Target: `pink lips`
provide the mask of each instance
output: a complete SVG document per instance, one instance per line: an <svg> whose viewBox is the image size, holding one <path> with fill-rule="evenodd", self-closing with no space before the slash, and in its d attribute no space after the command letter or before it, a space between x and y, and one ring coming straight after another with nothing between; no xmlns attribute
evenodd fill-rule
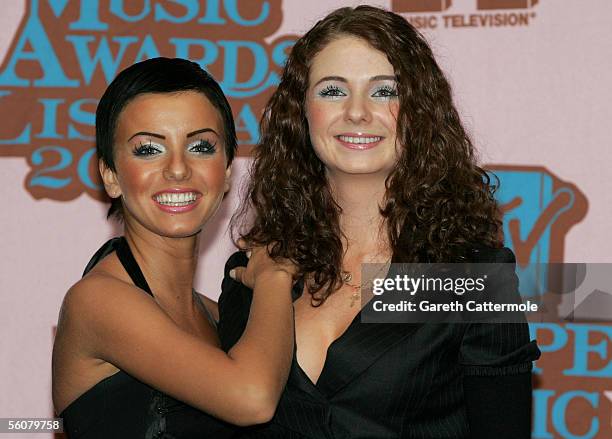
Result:
<svg viewBox="0 0 612 439"><path fill-rule="evenodd" d="M157 207L164 212L177 214L178 213L185 213L190 211L196 208L202 198L202 193L196 189L186 188L171 188L155 193L152 198ZM166 204L160 203L157 199L157 197L163 194L179 194L182 193L195 193L196 199L188 204L181 206L174 206Z"/></svg>
<svg viewBox="0 0 612 439"><path fill-rule="evenodd" d="M374 148L379 145L382 140L384 140L384 137L369 134L359 133L344 133L335 136L335 139L344 147L348 149L357 150L368 150ZM358 143L345 141L340 137L349 137L355 139L379 138L379 140L365 143Z"/></svg>

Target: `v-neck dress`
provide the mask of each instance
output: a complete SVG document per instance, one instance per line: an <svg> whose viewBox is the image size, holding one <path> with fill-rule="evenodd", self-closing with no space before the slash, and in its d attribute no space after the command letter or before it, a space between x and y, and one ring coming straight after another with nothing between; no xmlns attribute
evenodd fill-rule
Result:
<svg viewBox="0 0 612 439"><path fill-rule="evenodd" d="M170 439L213 438L225 439L236 437L235 427L181 402L153 388L130 375L122 370L102 380L86 391L74 401L59 415L64 421L64 427L67 437L71 439ZM111 239L95 253L85 269L84 275L107 255L115 251L121 263L136 286L146 294L153 294L124 237ZM211 323L216 323L208 310L204 307ZM168 346L167 355L172 356L172 347Z"/></svg>
<svg viewBox="0 0 612 439"><path fill-rule="evenodd" d="M535 341L530 341L527 323L489 324L427 324L361 323L359 313L343 334L329 346L324 366L316 384L312 382L297 362L295 353L299 346L294 346L294 356L287 384L271 423L241 430L243 437L297 439L311 438L358 439L417 438L421 439L504 438L521 439L530 437L531 377L532 363L540 354ZM243 253L237 252L227 262L219 301L220 319L218 330L223 349L229 350L238 340L246 327L253 291L228 276L229 269L245 265L248 261ZM510 249L475 249L472 262L515 262ZM297 283L293 290L294 301L301 296L304 283ZM516 289L515 276L512 272L505 288Z"/></svg>

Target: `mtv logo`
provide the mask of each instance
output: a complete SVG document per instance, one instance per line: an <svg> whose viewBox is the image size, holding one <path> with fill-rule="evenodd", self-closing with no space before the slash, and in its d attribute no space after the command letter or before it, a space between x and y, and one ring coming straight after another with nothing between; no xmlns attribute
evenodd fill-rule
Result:
<svg viewBox="0 0 612 439"><path fill-rule="evenodd" d="M452 0L392 0L392 10L396 12L407 12L411 13L422 12L441 12L447 10L452 4Z"/></svg>
<svg viewBox="0 0 612 439"><path fill-rule="evenodd" d="M506 246L512 248L517 257L517 274L522 285L539 285L542 293L547 291L549 281L548 264L552 262L563 262L564 240L570 228L584 218L588 204L586 198L576 186L562 180L543 167L496 165L486 167L499 177L500 185L496 197L504 214L503 227ZM531 290L530 294L537 295L539 292Z"/></svg>
<svg viewBox="0 0 612 439"><path fill-rule="evenodd" d="M481 10L504 9L524 9L532 7L538 4L538 0L477 0L477 9Z"/></svg>
<svg viewBox="0 0 612 439"><path fill-rule="evenodd" d="M392 0L392 10L396 12L405 13L440 12L447 10L452 6L452 0ZM476 0L476 5L478 10L522 9L530 8L538 4L539 0Z"/></svg>

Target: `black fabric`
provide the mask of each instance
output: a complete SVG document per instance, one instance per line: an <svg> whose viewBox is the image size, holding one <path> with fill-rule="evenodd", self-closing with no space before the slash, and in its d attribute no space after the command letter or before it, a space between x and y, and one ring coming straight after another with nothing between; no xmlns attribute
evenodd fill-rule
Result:
<svg viewBox="0 0 612 439"><path fill-rule="evenodd" d="M330 345L322 372L317 383L312 383L294 358L287 385L271 423L242 430L243 437L296 439L313 438L356 439L417 438L421 439L466 438L529 439L531 400L531 362L540 356L535 342L530 342L527 323L498 324L419 324L361 323L358 315L343 334ZM241 336L247 322L253 292L228 276L229 269L247 264L246 255L236 252L227 262L219 305L220 315L219 334L223 349L229 350ZM514 262L514 256L509 249L474 249L470 259L474 262ZM516 275L512 271L507 278L489 287L512 289L511 293L516 294ZM303 285L297 284L293 292L295 299L302 294Z"/></svg>
<svg viewBox="0 0 612 439"><path fill-rule="evenodd" d="M70 439L80 438L85 439L131 439L142 438L151 439L228 438L237 437L235 427L170 397L140 381L123 371L119 372L99 382L70 404L59 416L64 419L64 429ZM111 239L97 252L87 266L84 275L107 255L115 251L120 261L136 286L152 296L147 282L134 257L124 237ZM172 355L172 350L169 346L168 355Z"/></svg>
<svg viewBox="0 0 612 439"><path fill-rule="evenodd" d="M119 237L114 240L112 245L116 252L118 258L134 284L139 288L146 292L153 297L153 294L138 264L133 255L125 238L123 237Z"/></svg>

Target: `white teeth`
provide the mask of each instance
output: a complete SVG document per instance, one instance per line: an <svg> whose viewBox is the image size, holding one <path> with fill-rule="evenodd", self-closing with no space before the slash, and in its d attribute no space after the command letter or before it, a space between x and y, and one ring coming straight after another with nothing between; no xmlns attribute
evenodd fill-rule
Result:
<svg viewBox="0 0 612 439"><path fill-rule="evenodd" d="M179 206L184 206L192 203L196 201L197 197L196 193L190 192L183 192L181 193L163 193L155 196L155 200L160 204L178 207Z"/></svg>
<svg viewBox="0 0 612 439"><path fill-rule="evenodd" d="M338 136L340 140L347 143L358 144L365 144L372 143L380 141L383 138L378 136L368 137L356 137L340 135L341 136Z"/></svg>

